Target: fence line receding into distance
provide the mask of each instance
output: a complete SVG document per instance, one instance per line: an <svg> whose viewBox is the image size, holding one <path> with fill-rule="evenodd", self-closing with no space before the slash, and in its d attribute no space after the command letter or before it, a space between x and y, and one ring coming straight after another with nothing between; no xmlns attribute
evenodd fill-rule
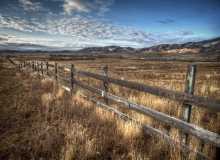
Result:
<svg viewBox="0 0 220 160"><path fill-rule="evenodd" d="M158 136L162 137L170 144L174 144L180 147L183 152L184 150L184 155L190 151L196 154L199 159L209 159L202 152L202 150L196 151L188 145L188 135L192 135L201 140L202 144L205 143L209 143L215 146L219 149L220 145L220 135L218 134L202 128L190 122L191 110L192 105L195 105L195 107L202 107L207 109L212 112L220 112L220 100L216 100L204 97L193 95L193 90L194 86L195 78L196 65L189 65L187 76L186 90L185 93L161 88L124 80L116 79L108 76L108 68L106 65L103 69L103 74L98 74L85 71L77 70L72 63L70 67L66 67L57 63L52 64L45 61L25 61L18 64L19 70L29 69L29 71L38 72L39 74L51 77L58 81L62 84L69 85L67 88L72 93L75 85L90 92L97 95L101 95L104 99L105 103L101 102L94 98L87 97L87 99L94 102L106 109L115 113L124 119L135 122L135 124L139 124L149 134ZM109 92L109 85L110 83L125 87L131 89L152 94L161 97L166 98L180 102L184 103L183 107L184 113L182 120L177 118L155 110L147 106L140 105L132 102L124 98L114 95ZM151 117L171 127L174 127L180 130L181 133L186 134L179 141L172 138L166 133L160 130L145 124L141 124L123 113L115 109L109 105L109 100L119 103L123 104L123 106L129 109L137 112ZM103 89L96 88L80 81L76 79L76 75L83 76L91 78L102 81L103 85ZM186 159L186 156L183 157Z"/></svg>

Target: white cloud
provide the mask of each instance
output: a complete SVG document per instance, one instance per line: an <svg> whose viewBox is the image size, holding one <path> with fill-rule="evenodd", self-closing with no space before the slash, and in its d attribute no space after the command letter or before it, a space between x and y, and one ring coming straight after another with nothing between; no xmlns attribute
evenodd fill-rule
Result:
<svg viewBox="0 0 220 160"><path fill-rule="evenodd" d="M95 0L95 3L98 8L99 8L98 11L99 9L98 14L99 16L103 16L105 13L109 11L111 6L114 2L114 0L104 0L106 1L100 0Z"/></svg>
<svg viewBox="0 0 220 160"><path fill-rule="evenodd" d="M31 0L18 0L21 6L22 6L25 11L39 11L42 7L40 3L38 2L34 2Z"/></svg>
<svg viewBox="0 0 220 160"><path fill-rule="evenodd" d="M94 11L98 14L96 15L102 15L106 12L110 10L109 7L113 4L114 0L95 0L91 1L87 0L64 0L63 4L63 8L65 13L70 15L71 13L76 12L83 12L87 13L93 11Z"/></svg>
<svg viewBox="0 0 220 160"><path fill-rule="evenodd" d="M193 34L189 34L190 32L183 31L166 33L148 33L134 28L118 25L116 25L98 20L93 18L88 18L78 15L72 16L70 17L54 15L46 18L42 21L36 17L32 19L28 20L23 19L18 17L5 17L0 15L0 32L1 28L12 29L23 32L22 34L26 33L33 36L30 39L25 38L22 42L29 42L39 44L46 44L50 46L57 47L79 48L95 46L106 46L110 45L127 46L131 46L137 48L150 46L159 44L164 43L179 43L198 38ZM44 39L37 40L38 38L34 35L40 35L38 34L44 35ZM13 42L21 42L21 38L19 39L13 39Z"/></svg>
<svg viewBox="0 0 220 160"><path fill-rule="evenodd" d="M90 11L89 6L85 3L81 2L83 1L77 0L64 0L63 8L64 8L65 13L70 14L75 11L80 12L88 12Z"/></svg>

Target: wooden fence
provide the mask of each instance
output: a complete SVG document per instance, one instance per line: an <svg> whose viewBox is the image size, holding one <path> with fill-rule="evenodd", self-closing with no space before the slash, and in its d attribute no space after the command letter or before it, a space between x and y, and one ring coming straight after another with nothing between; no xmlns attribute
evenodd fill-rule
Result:
<svg viewBox="0 0 220 160"><path fill-rule="evenodd" d="M162 137L169 144L175 147L180 147L182 154L182 159L187 159L188 152L194 153L197 157L197 159L210 159L202 153L203 151L204 143L208 143L214 145L219 152L220 144L220 135L218 134L202 128L190 122L191 112L192 105L196 107L200 107L205 108L213 112L220 112L220 100L216 100L204 97L193 95L195 79L196 69L196 65L189 65L187 73L186 89L184 93L156 87L149 86L145 84L142 84L125 80L121 80L109 77L108 72L108 68L106 65L103 69L104 74L98 74L85 71L77 70L72 63L69 67L66 67L57 63L52 64L45 61L26 61L18 64L19 70L27 70L38 73L43 76L48 76L53 78L57 81L64 85L66 89L73 93L74 87L77 86L90 92L94 94L99 95L104 98L104 103L94 98L83 95L85 99L95 102L99 106L112 112L119 116L125 120L131 121L141 127L142 127L145 132L151 135L156 136ZM155 110L147 106L137 104L130 101L125 98L114 95L109 92L109 85L110 83L125 87L131 89L152 94L163 98L167 98L173 100L184 103L182 104L183 109L182 118L180 119ZM123 106L129 109L153 118L158 121L175 128L179 129L182 135L180 140L177 140L170 137L169 134L162 131L156 128L154 128L146 124L143 124L139 122L125 114L117 110L109 105L109 100L119 103L123 104ZM96 88L76 79L76 75L81 76L92 78L103 82L103 89ZM191 135L201 140L201 145L200 149L195 151L189 144L188 135ZM216 157L217 160L220 157Z"/></svg>

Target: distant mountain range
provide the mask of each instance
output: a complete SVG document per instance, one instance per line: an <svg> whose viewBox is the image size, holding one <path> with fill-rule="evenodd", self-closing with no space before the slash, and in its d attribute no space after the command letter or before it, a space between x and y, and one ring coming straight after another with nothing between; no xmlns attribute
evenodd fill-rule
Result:
<svg viewBox="0 0 220 160"><path fill-rule="evenodd" d="M110 46L104 47L95 47L85 48L77 51L77 52L94 54L97 53L141 53L150 53L154 52L167 53L196 53L207 52L220 53L220 37L214 39L197 42L190 42L182 44L162 44L146 48L138 49L136 49L129 47Z"/></svg>
<svg viewBox="0 0 220 160"><path fill-rule="evenodd" d="M200 52L209 52L220 53L220 37L218 38L213 39L209 40L206 40L198 42L190 42L182 44L163 44L155 46L150 47L148 48L144 48L139 51L144 52L164 52L175 50L178 52L184 52L184 50L182 49L186 49L185 53L186 52L189 52L196 53L196 51Z"/></svg>
<svg viewBox="0 0 220 160"><path fill-rule="evenodd" d="M176 57L183 58L187 57L192 58L197 58L201 57L203 58L220 59L220 37L214 39L206 40L198 42L190 42L182 44L162 44L150 47L138 49L133 48L129 47L111 46L101 47L92 47L81 49L76 51L70 50L64 50L57 48L38 45L32 44L24 44L8 43L7 45L3 44L0 44L0 53L7 53L9 52L14 54L19 53L46 53L52 55L70 55L74 56L87 55L91 56L110 55L142 56L143 57L165 57L171 58L171 57L175 59Z"/></svg>

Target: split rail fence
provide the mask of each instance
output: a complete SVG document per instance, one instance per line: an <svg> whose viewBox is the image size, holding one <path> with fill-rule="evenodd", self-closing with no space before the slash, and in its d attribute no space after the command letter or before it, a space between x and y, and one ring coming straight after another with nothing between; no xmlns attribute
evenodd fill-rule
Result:
<svg viewBox="0 0 220 160"><path fill-rule="evenodd" d="M179 147L182 152L182 159L187 159L188 152L196 154L197 159L209 159L203 152L203 148L205 143L211 144L216 147L216 153L218 153L220 146L220 135L200 127L190 122L192 106L205 108L213 112L220 112L220 100L216 100L204 97L193 95L195 80L196 69L196 65L188 65L187 78L185 92L174 91L157 87L149 86L145 84L142 84L125 80L116 79L108 76L108 68L106 65L103 69L103 74L93 73L76 69L72 63L69 67L64 66L57 63L56 62L53 64L46 61L25 61L19 63L18 66L20 70L27 70L38 73L43 76L48 76L53 78L63 85L64 85L66 89L73 93L74 87L77 86L90 92L93 94L99 95L104 98L104 102L100 101L93 97L83 96L87 99L95 103L99 106L109 111L113 112L121 118L127 121L131 121L142 128L147 134L154 136L158 136L163 138L169 144L174 147ZM109 85L110 83L131 89L152 94L163 98L167 98L176 101L182 102L183 111L181 119L177 118L155 110L149 107L137 104L130 101L125 98L114 95L109 92ZM129 109L153 118L158 121L175 128L179 129L182 135L180 140L172 139L166 131L166 133L156 128L154 128L149 125L140 123L134 119L110 106L109 100L119 103L123 104L123 106ZM102 81L103 85L102 89L96 88L76 79L76 75L79 76L87 77ZM200 149L196 150L191 147L190 148L188 135L191 135L197 138L201 141L201 145ZM216 159L220 158L216 154L216 158Z"/></svg>

